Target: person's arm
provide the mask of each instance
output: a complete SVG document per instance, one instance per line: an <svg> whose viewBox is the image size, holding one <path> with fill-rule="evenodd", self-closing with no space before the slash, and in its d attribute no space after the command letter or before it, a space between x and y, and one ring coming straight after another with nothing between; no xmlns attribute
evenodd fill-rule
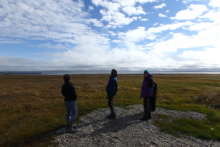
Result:
<svg viewBox="0 0 220 147"><path fill-rule="evenodd" d="M61 89L61 92L64 97L65 97L64 86L64 84Z"/></svg>
<svg viewBox="0 0 220 147"><path fill-rule="evenodd" d="M114 88L114 80L110 78L109 81L109 82L107 86L107 93L108 97L112 97L114 95L112 95Z"/></svg>
<svg viewBox="0 0 220 147"><path fill-rule="evenodd" d="M77 95L75 89L75 88L71 83L71 87L69 88L71 88L70 92L71 94L71 98L72 96L75 101L77 99Z"/></svg>

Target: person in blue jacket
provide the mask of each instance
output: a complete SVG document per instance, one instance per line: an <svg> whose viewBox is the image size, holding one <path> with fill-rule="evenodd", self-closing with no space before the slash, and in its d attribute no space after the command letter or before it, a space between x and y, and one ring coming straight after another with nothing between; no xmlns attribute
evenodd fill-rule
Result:
<svg viewBox="0 0 220 147"><path fill-rule="evenodd" d="M113 98L117 93L117 71L114 69L112 69L110 78L109 79L108 84L106 88L107 96L106 98L108 99L108 105L111 111L110 115L106 116L106 118L112 119L116 119L116 116L113 105Z"/></svg>

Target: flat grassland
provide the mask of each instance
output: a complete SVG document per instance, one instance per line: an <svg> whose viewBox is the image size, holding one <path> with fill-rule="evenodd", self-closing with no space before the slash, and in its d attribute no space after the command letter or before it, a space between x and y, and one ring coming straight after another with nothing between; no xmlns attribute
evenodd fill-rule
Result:
<svg viewBox="0 0 220 147"><path fill-rule="evenodd" d="M50 139L43 140L43 138L48 138L47 134L55 130L65 126L65 111L63 102L64 98L61 94L61 87L63 83L62 76L30 75L20 75L16 76L6 75L4 76L0 76L0 114L1 118L0 125L0 146L46 146L50 144ZM168 120L166 121L156 121L156 125L166 132L177 136L180 133L206 139L220 140L220 75L154 75L154 80L158 83L157 106L159 107L184 111L195 111L207 114L207 119L202 121L198 121L187 119L174 119L170 120L165 116L157 116ZM81 116L85 115L93 110L103 107L107 107L107 104L105 88L109 79L109 75L72 75L72 82L74 83L78 97L77 101L78 111L77 120ZM143 79L143 75L118 75L118 92L114 100L114 105L122 107L124 106L136 104L142 104L142 102L139 98L141 86Z"/></svg>

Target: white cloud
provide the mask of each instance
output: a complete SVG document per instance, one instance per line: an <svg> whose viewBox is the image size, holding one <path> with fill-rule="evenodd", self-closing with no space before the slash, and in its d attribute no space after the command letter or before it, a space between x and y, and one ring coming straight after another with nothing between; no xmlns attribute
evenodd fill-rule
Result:
<svg viewBox="0 0 220 147"><path fill-rule="evenodd" d="M218 49L220 40L220 30L216 30L216 27L218 26L216 26L212 28L206 28L208 29L199 31L197 35L188 36L180 33L177 33L173 34L173 38L167 41L163 41L155 45L155 49L161 52L176 52L178 48L179 49L185 49L206 47ZM199 24L202 25L204 24ZM198 27L198 25L196 26ZM196 29L198 30L200 29ZM215 54L214 52L213 54ZM211 58L210 56L209 58Z"/></svg>
<svg viewBox="0 0 220 147"><path fill-rule="evenodd" d="M158 2L158 0L113 0L114 2L118 2L121 6L125 7L126 6L133 6L137 3L141 3L142 4L147 3Z"/></svg>
<svg viewBox="0 0 220 147"><path fill-rule="evenodd" d="M161 13L159 13L158 16L161 17L167 17L167 16Z"/></svg>
<svg viewBox="0 0 220 147"><path fill-rule="evenodd" d="M189 21L181 23L176 23L164 25L160 25L159 27L152 27L147 30L147 33L153 35L151 36L156 36L155 34L170 30L175 30L179 28L184 27L191 26L193 23Z"/></svg>
<svg viewBox="0 0 220 147"><path fill-rule="evenodd" d="M195 1L202 1L200 0L183 0L184 5L185 4Z"/></svg>
<svg viewBox="0 0 220 147"><path fill-rule="evenodd" d="M143 10L141 6L135 7L127 6L129 7L124 7L122 10L129 15L135 15L142 14L146 14Z"/></svg>
<svg viewBox="0 0 220 147"><path fill-rule="evenodd" d="M121 40L112 40L112 42L117 43L121 42Z"/></svg>
<svg viewBox="0 0 220 147"><path fill-rule="evenodd" d="M43 44L37 45L42 48L56 49L65 49L68 47L65 45L60 44L62 43L55 44L57 45L53 45L50 43L47 43Z"/></svg>
<svg viewBox="0 0 220 147"><path fill-rule="evenodd" d="M220 7L220 1L218 0L211 0L209 4L210 6L215 7Z"/></svg>
<svg viewBox="0 0 220 147"><path fill-rule="evenodd" d="M148 21L150 19L141 19L141 21Z"/></svg>
<svg viewBox="0 0 220 147"><path fill-rule="evenodd" d="M119 10L120 6L121 7L119 3L109 2L111 1L97 0L92 0L93 4L94 3L97 7L98 5L106 8L110 11L115 11Z"/></svg>
<svg viewBox="0 0 220 147"><path fill-rule="evenodd" d="M174 19L181 20L180 22L175 21L171 24L162 24L158 25L157 20L150 22L155 27L144 26L140 26L132 30L126 30L127 28L111 31L114 29L107 29L120 27L127 25L136 20L144 21L149 20L140 16L131 17L133 15L146 14L140 4L151 2L157 2L157 0L92 0L94 7L91 6L87 9L92 10L96 6L102 6L103 8L100 12L103 18L89 17L93 14L86 13L83 1L79 1L63 0L62 2L54 0L49 0L45 1L41 0L37 1L19 0L8 0L1 2L0 11L0 43L17 43L23 40L41 40L45 42L51 42L47 40L52 40L56 44L46 43L36 46L51 49L46 55L54 59L42 62L19 58L0 57L0 63L1 69L43 69L47 70L56 69L68 69L80 70L85 69L89 70L96 69L107 69L124 67L130 69L139 69L143 67L153 68L170 67L174 66L178 67L200 63L206 66L210 66L214 64L219 64L220 20L220 13L216 7L218 6L218 1L211 0L209 5L216 8L208 11L205 5L190 5L187 10L184 10L177 13ZM195 35L187 35L178 31L182 29L190 31L196 31ZM183 22L184 19L193 19L198 18L202 22L189 21ZM91 23L98 27L102 27L105 29L89 27ZM70 50L69 47L71 43L76 44ZM124 10L129 7L133 11ZM133 23L131 27L136 27ZM115 31L125 31L118 33ZM195 48L200 51L194 51ZM124 12L130 16L123 14ZM10 39L12 37L17 39ZM165 16L163 13L161 16ZM113 38L111 41L109 38Z"/></svg>
<svg viewBox="0 0 220 147"><path fill-rule="evenodd" d="M137 29L131 30L130 30L125 33L122 32L118 34L121 39L127 42L137 42L147 39L152 39L152 37L153 35L149 33L146 31L145 32L145 27L138 27ZM155 35L154 38L155 40Z"/></svg>
<svg viewBox="0 0 220 147"><path fill-rule="evenodd" d="M99 21L96 19L90 19L88 20L94 24L94 26L99 27L103 27L103 24Z"/></svg>
<svg viewBox="0 0 220 147"><path fill-rule="evenodd" d="M206 6L204 5L197 5L191 4L187 10L183 10L178 12L175 17L171 18L172 19L177 19L181 20L188 19L194 19L202 15L203 13L204 12L208 10Z"/></svg>
<svg viewBox="0 0 220 147"><path fill-rule="evenodd" d="M115 35L116 37L117 33L112 32L114 31L109 31L107 32L111 34L110 35L114 37Z"/></svg>
<svg viewBox="0 0 220 147"><path fill-rule="evenodd" d="M164 11L167 13L171 11L169 10Z"/></svg>
<svg viewBox="0 0 220 147"><path fill-rule="evenodd" d="M89 6L89 11L93 10L94 8L91 6Z"/></svg>
<svg viewBox="0 0 220 147"><path fill-rule="evenodd" d="M161 9L167 6L165 5L167 4L163 3L160 5L152 7L155 9Z"/></svg>
<svg viewBox="0 0 220 147"><path fill-rule="evenodd" d="M126 17L123 13L110 11L100 10L100 12L103 16L101 20L103 21L107 21L108 23L107 27L114 28L118 27L119 25L119 27L125 25L127 25L132 22L135 18L134 19L132 18Z"/></svg>
<svg viewBox="0 0 220 147"><path fill-rule="evenodd" d="M72 41L70 42L74 43L74 37L82 34L86 34L89 29L84 23L86 22L85 18L89 15L81 9L85 8L82 1L77 2L65 0L61 1L63 2L50 0L46 1L41 0L37 1L20 1L8 0L6 1L2 1L2 7L0 7L0 15L2 19L0 25L0 33L1 31L0 37L5 36L14 38L18 38L44 40L54 40L58 42L61 42L65 40Z"/></svg>

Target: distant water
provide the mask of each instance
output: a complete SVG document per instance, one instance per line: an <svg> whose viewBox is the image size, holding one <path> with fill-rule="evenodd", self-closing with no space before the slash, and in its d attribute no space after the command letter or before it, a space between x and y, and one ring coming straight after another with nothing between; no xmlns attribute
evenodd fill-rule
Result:
<svg viewBox="0 0 220 147"><path fill-rule="evenodd" d="M56 75L73 74L109 74L112 72L110 71L0 71L0 75ZM183 72L167 71L153 71L149 73L156 74L220 74L220 72ZM118 74L143 74L143 71L122 71L118 70Z"/></svg>
<svg viewBox="0 0 220 147"><path fill-rule="evenodd" d="M44 71L43 70L42 75L57 75L72 74L110 74L111 71ZM162 71L164 72L159 71L161 72L156 71L154 72L155 71L149 73L156 74L220 74L220 72L168 72ZM143 71L118 71L118 74L143 74Z"/></svg>

